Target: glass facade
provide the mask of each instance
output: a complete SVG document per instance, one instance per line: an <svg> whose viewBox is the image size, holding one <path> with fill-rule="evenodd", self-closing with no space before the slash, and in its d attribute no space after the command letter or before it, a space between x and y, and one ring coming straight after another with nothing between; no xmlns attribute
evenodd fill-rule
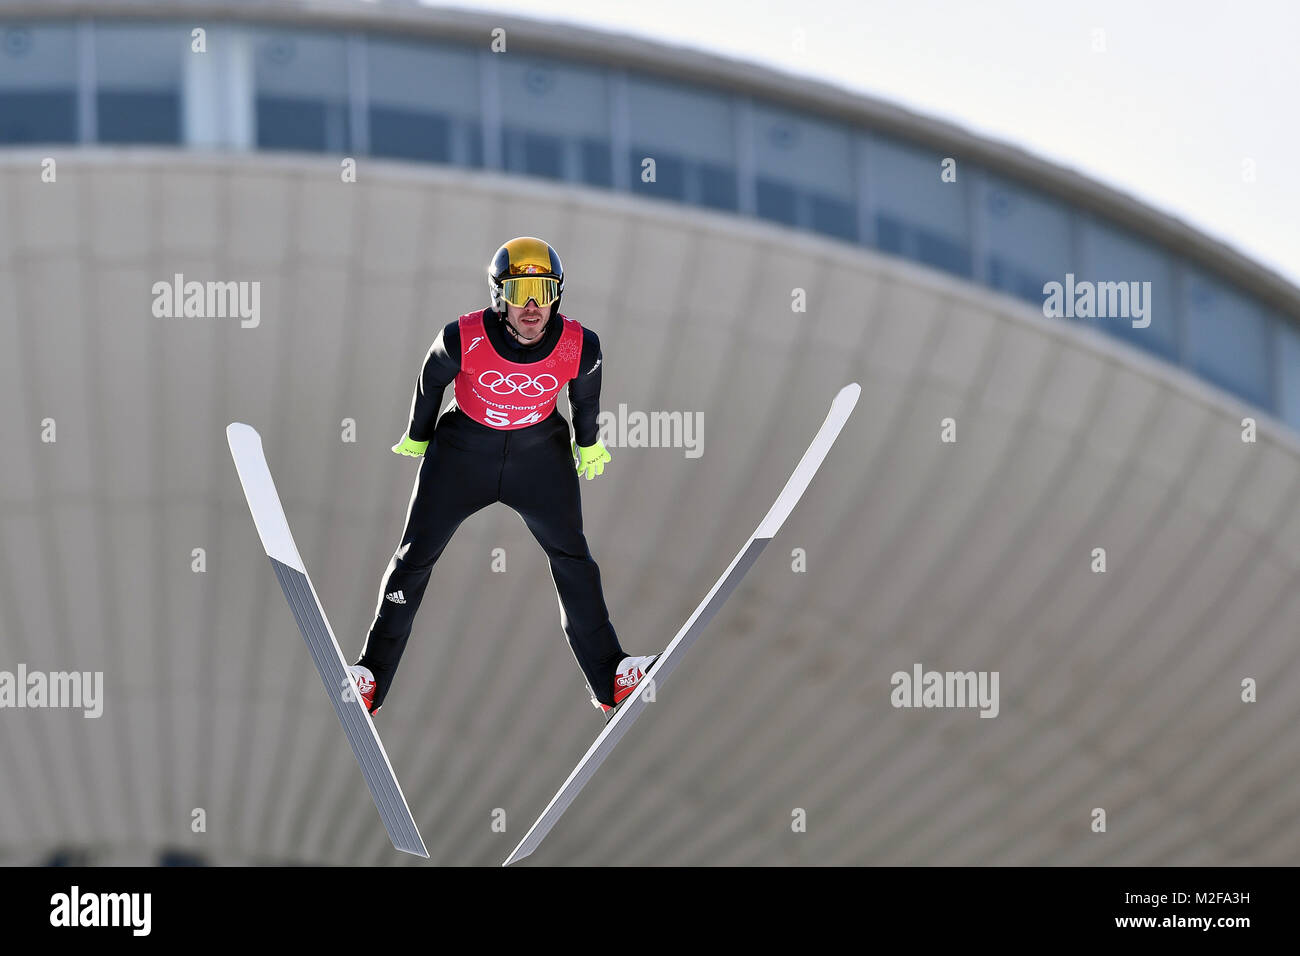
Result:
<svg viewBox="0 0 1300 956"><path fill-rule="evenodd" d="M97 140L108 143L180 143L182 136L182 64L190 49L189 29L183 26L167 25L128 25L104 24L93 31Z"/></svg>
<svg viewBox="0 0 1300 956"><path fill-rule="evenodd" d="M483 166L483 133L480 110L481 90L477 59L473 52L455 48L373 37L366 45L366 83L370 153L379 157L477 167Z"/></svg>
<svg viewBox="0 0 1300 956"><path fill-rule="evenodd" d="M1072 253L1071 230L1071 211L1065 204L1032 189L989 173L985 178L981 206L986 239L985 276L992 287L1034 303L1042 303L1044 284L1054 281L1064 282L1067 274L1073 272L1076 258Z"/></svg>
<svg viewBox="0 0 1300 956"><path fill-rule="evenodd" d="M737 115L730 96L674 84L642 76L632 76L627 81L627 116L623 119L631 134L626 160L631 190L640 194L733 211L739 208L739 179L737 169Z"/></svg>
<svg viewBox="0 0 1300 956"><path fill-rule="evenodd" d="M78 66L76 28L68 25L35 25L15 24L0 26L0 144L69 143L79 140L78 107Z"/></svg>
<svg viewBox="0 0 1300 956"><path fill-rule="evenodd" d="M971 212L972 178L962 164L958 165L955 181L945 182L941 179L943 157L934 151L873 135L865 143L876 244L881 250L909 258L960 276L973 277Z"/></svg>
<svg viewBox="0 0 1300 956"><path fill-rule="evenodd" d="M758 216L799 228L807 229L850 241L858 240L858 201L854 133L849 128L756 104L752 110L754 131L756 210Z"/></svg>
<svg viewBox="0 0 1300 956"><path fill-rule="evenodd" d="M1293 323L1284 320L1282 316L1275 314L1269 324L1274 331L1276 346L1273 365L1276 385L1275 390L1275 407L1279 418L1300 429L1300 329Z"/></svg>
<svg viewBox="0 0 1300 956"><path fill-rule="evenodd" d="M192 23L94 18L0 24L0 146L90 142L323 152L496 169L751 216L888 253L974 281L1041 307L1047 282L1138 283L1151 322L1140 329L1125 317L1073 318L1196 374L1300 428L1300 329L1295 318L1266 307L1203 266L1080 208L993 170L957 158L956 181L944 181L942 150L744 95L639 71L515 53L506 58L479 47L352 30L297 29L226 21L208 28L206 53L192 50Z"/></svg>
<svg viewBox="0 0 1300 956"><path fill-rule="evenodd" d="M1184 291L1185 299L1186 363L1198 374L1260 406L1270 406L1270 327L1261 308L1248 298L1201 271L1188 267Z"/></svg>
<svg viewBox="0 0 1300 956"><path fill-rule="evenodd" d="M611 112L607 76L598 70L556 64L548 60L512 57L500 64L499 85L503 166L507 170L529 175L609 187L613 185L612 158L609 117Z"/></svg>
<svg viewBox="0 0 1300 956"><path fill-rule="evenodd" d="M1080 230L1082 271L1078 278L1095 283L1110 282L1138 283L1147 313L1139 322L1146 322L1145 327L1134 327L1133 322L1108 318L1087 320L1141 348L1172 362L1180 361L1179 314L1174 262L1166 252L1134 235L1081 215Z"/></svg>
<svg viewBox="0 0 1300 956"><path fill-rule="evenodd" d="M254 45L254 72L256 143L259 148L327 152L343 152L353 148L349 108L348 57L343 36L284 30L261 30Z"/></svg>

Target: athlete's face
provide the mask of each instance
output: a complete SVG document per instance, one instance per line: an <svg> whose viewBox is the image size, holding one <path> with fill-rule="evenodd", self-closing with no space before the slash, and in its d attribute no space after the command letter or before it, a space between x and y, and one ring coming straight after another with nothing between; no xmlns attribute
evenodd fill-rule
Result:
<svg viewBox="0 0 1300 956"><path fill-rule="evenodd" d="M554 306L550 305L544 308L538 306L535 299L530 298L525 306L517 306L507 303L507 321L514 330L519 339L525 342L533 342L541 337Z"/></svg>

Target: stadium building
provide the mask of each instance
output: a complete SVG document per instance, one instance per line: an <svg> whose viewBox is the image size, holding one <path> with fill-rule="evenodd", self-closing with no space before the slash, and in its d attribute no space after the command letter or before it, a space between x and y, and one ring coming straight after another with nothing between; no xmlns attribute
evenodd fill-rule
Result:
<svg viewBox="0 0 1300 956"><path fill-rule="evenodd" d="M808 495L649 710L532 859L540 864L1288 864L1300 850L1294 777L1300 758L1300 654L1292 630L1300 599L1300 290L1236 250L1075 171L890 104L749 63L571 26L387 1L0 2L0 671L103 672L102 717L69 708L0 708L0 862L416 864L392 850L260 546L224 438L232 420L259 429L300 549L346 653L357 652L404 518L416 466L393 455L424 354L441 325L486 303L485 263L507 237L538 234L561 252L567 272L563 311L601 335L610 466L582 489L586 531L623 646L636 655L662 649L764 515L842 384L861 382L859 407ZM466 521L436 567L400 675L377 723L435 864L498 864L601 729L563 636L546 559L516 514L497 505ZM998 709L895 707L896 673L997 672ZM157 314L155 286L178 278L256 289L256 309L240 315ZM618 423L634 416L701 423L696 440L638 441ZM1046 315L1049 283L1061 283L1065 315ZM1084 287L1108 307L1079 315Z"/></svg>

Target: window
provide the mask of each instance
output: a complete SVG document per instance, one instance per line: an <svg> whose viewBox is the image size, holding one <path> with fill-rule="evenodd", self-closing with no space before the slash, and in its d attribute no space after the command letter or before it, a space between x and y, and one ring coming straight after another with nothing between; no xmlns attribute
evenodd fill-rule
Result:
<svg viewBox="0 0 1300 956"><path fill-rule="evenodd" d="M1276 312L1271 319L1278 341L1278 355L1277 366L1278 376L1277 415L1294 429L1300 430L1300 324Z"/></svg>
<svg viewBox="0 0 1300 956"><path fill-rule="evenodd" d="M564 179L564 142L560 137L520 130L504 130L506 169L554 179Z"/></svg>
<svg viewBox="0 0 1300 956"><path fill-rule="evenodd" d="M756 183L757 212L760 217L795 226L799 224L798 205L798 196L795 188L787 183L759 176Z"/></svg>
<svg viewBox="0 0 1300 956"><path fill-rule="evenodd" d="M763 105L754 106L755 159L757 168L757 212L760 217L850 240L857 240L857 185L852 132L847 127Z"/></svg>
<svg viewBox="0 0 1300 956"><path fill-rule="evenodd" d="M181 139L181 101L182 57L188 55L191 41L188 27L167 25L123 26L96 25L94 33L98 140L109 143L178 143Z"/></svg>
<svg viewBox="0 0 1300 956"><path fill-rule="evenodd" d="M260 148L340 152L350 145L346 51L343 37L273 30L261 32L255 44L255 73L257 144Z"/></svg>
<svg viewBox="0 0 1300 956"><path fill-rule="evenodd" d="M497 60L501 74L500 86L504 165L507 170L548 178L606 185L612 180L609 103L606 75L601 71L574 65L558 65L549 60L524 57Z"/></svg>
<svg viewBox="0 0 1300 956"><path fill-rule="evenodd" d="M367 78L370 152L377 156L482 167L483 153L478 59L472 51L447 46L419 44L370 36L367 41Z"/></svg>
<svg viewBox="0 0 1300 956"><path fill-rule="evenodd" d="M582 179L589 184L608 188L613 186L612 148L607 139L583 139L581 143L582 171Z"/></svg>
<svg viewBox="0 0 1300 956"><path fill-rule="evenodd" d="M873 135L865 144L875 223L877 245L884 251L900 255L957 275L969 277L973 274L969 214L970 168L958 163L956 182L944 182L941 178L943 153Z"/></svg>
<svg viewBox="0 0 1300 956"><path fill-rule="evenodd" d="M641 162L635 160L635 153L639 151L634 147L632 178L633 190L658 197L685 201L687 197L687 176L688 164L686 160L670 154L656 154L649 146L644 149L645 154L654 161L654 182L642 182L643 167Z"/></svg>
<svg viewBox="0 0 1300 956"><path fill-rule="evenodd" d="M1187 362L1195 371L1216 384L1261 407L1270 408L1269 329L1264 313L1257 304L1216 278L1189 265L1184 272L1184 295L1187 319Z"/></svg>
<svg viewBox="0 0 1300 956"><path fill-rule="evenodd" d="M734 169L702 161L694 165L699 185L698 201L703 205L712 208L724 210L737 210L739 201L737 174Z"/></svg>
<svg viewBox="0 0 1300 956"><path fill-rule="evenodd" d="M13 24L0 28L0 143L69 143L78 140L75 39L72 27Z"/></svg>
<svg viewBox="0 0 1300 956"><path fill-rule="evenodd" d="M735 159L735 115L729 97L633 75L628 82L630 145L627 160L632 191L645 195L677 200L724 210L738 209L739 193ZM655 182L642 182L643 161L648 157L655 161Z"/></svg>
<svg viewBox="0 0 1300 956"><path fill-rule="evenodd" d="M992 286L1041 306L1045 297L1043 287L1048 281L1065 282L1066 273L1073 271L1070 236L1070 210L1062 203L1026 187L989 174L984 192L982 213L986 227L988 280Z"/></svg>
<svg viewBox="0 0 1300 956"><path fill-rule="evenodd" d="M807 199L809 206L810 226L815 231L851 241L858 240L858 225L856 205L851 203L824 196L810 195Z"/></svg>
<svg viewBox="0 0 1300 956"><path fill-rule="evenodd" d="M1181 318L1178 314L1172 260L1162 249L1127 232L1086 217L1081 224L1083 272L1075 278L1096 283L1121 282L1130 287L1130 312L1137 312L1131 296L1133 283L1137 283L1137 291L1141 294L1149 323L1145 328L1134 328L1132 317L1105 317L1071 320L1094 324L1109 333L1173 362L1178 362L1178 324Z"/></svg>

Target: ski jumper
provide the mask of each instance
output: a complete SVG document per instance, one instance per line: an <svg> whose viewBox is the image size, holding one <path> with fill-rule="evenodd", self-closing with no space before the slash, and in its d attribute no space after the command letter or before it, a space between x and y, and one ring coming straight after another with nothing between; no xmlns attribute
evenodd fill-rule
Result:
<svg viewBox="0 0 1300 956"><path fill-rule="evenodd" d="M443 329L429 351L413 398L408 437L429 442L412 491L402 538L381 580L376 609L359 662L375 675L374 708L383 703L407 642L433 568L459 525L470 515L499 500L517 512L546 554L557 594L562 628L594 697L612 705L616 667L625 655L609 618L598 569L583 533L579 478L572 457L569 426L555 404L561 388L567 384L577 444L595 445L601 361L598 337L575 320L554 313L538 343L526 347L513 340L501 314L488 309L462 315ZM454 400L439 416L437 412L446 385L454 382Z"/></svg>

